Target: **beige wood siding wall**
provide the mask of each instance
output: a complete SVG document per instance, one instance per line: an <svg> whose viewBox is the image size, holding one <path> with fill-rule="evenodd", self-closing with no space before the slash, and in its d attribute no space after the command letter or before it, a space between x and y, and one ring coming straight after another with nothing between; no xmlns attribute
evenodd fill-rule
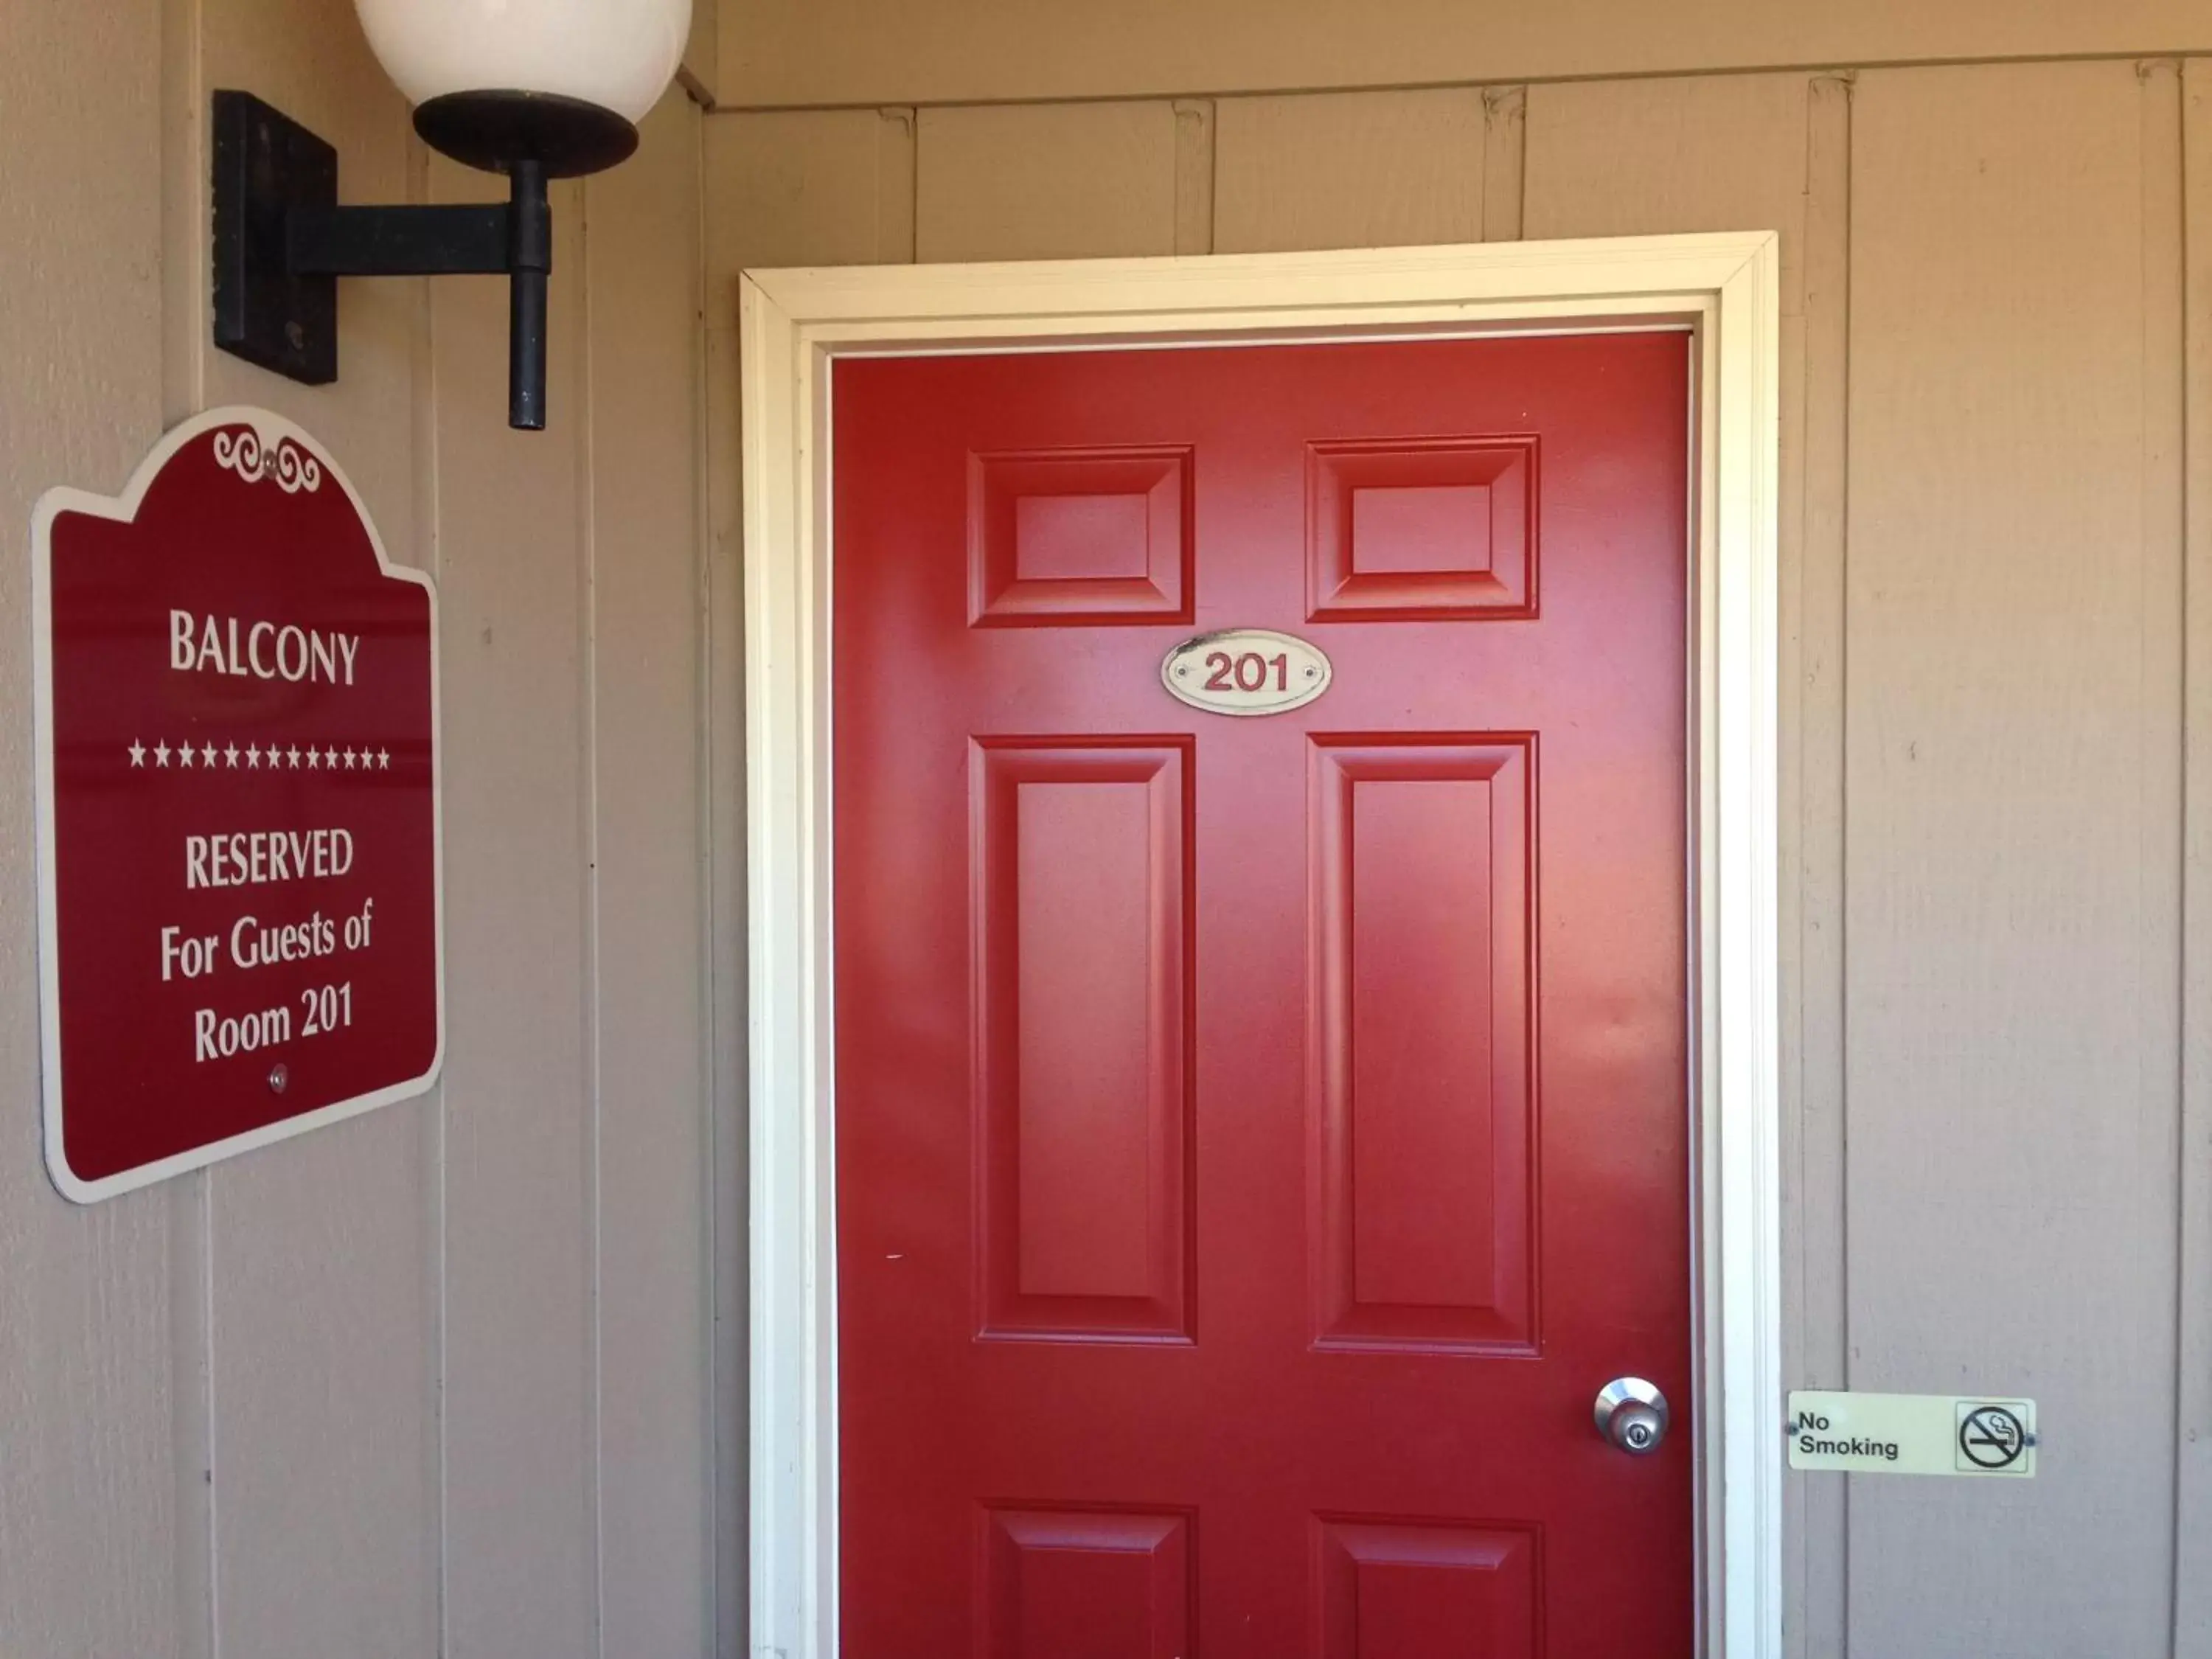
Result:
<svg viewBox="0 0 2212 1659"><path fill-rule="evenodd" d="M9 1659L576 1659L710 1652L714 1425L736 1410L709 1411L708 1071L700 343L702 113L679 92L663 100L629 166L556 193L550 431L520 435L505 428L506 294L495 278L346 283L339 383L298 387L209 348L204 120L212 88L252 89L335 142L349 202L491 198L501 183L432 160L410 135L405 105L368 55L347 0L0 0L0 1646ZM439 1092L87 1211L63 1203L40 1173L32 857L27 522L36 494L57 482L112 492L168 422L228 401L266 404L304 422L343 460L397 559L431 568L442 596L449 1040Z"/></svg>
<svg viewBox="0 0 2212 1659"><path fill-rule="evenodd" d="M1850 68L1880 58L2185 48L2201 8L1846 5L1765 24L1724 0L1672 9L1671 61L1571 6L1514 74L1832 61L1820 71L1476 85L1516 35L1468 33L1467 10L1322 7L1310 29L1210 0L1082 42L1060 8L971 0L927 9L929 39L775 0L697 33L688 83L745 101L893 97L915 105L708 115L672 95L629 167L559 193L550 433L504 428L504 295L487 279L348 284L341 382L297 388L207 348L204 116L214 86L258 91L338 143L348 200L462 199L492 185L426 156L340 0L0 0L0 1655L118 1659L672 1656L742 1652L742 1284L709 1270L744 1231L741 1146L728 1134L741 953L733 277L742 265L1218 251L1772 226L1784 235L1784 866L1790 1379L1836 1386L2024 1389L2042 1399L2048 1444L2033 1486L1806 1480L1790 1489L1790 1651L1872 1659L2212 1657L2212 59ZM264 402L304 422L343 458L396 556L431 568L444 597L450 1058L439 1093L87 1212L54 1196L38 1160L25 526L46 485L114 489L168 421L222 401ZM1358 91L1176 98L1173 92L1334 82ZM1139 91L1103 101L948 103Z"/></svg>
<svg viewBox="0 0 2212 1659"><path fill-rule="evenodd" d="M1249 96L714 113L705 133L714 559L735 569L734 275L743 266L1217 252L1771 227L1784 235L1784 776L1788 1370L1796 1386L2026 1391L2041 1399L2045 1459L2033 1485L1792 1478L1787 1544L1791 1654L1903 1659L1996 1656L2212 1659L2212 62L2118 60L1798 72ZM878 35L820 72L872 64ZM886 85L932 86L930 63ZM1239 37L1260 62L1266 24Z"/></svg>

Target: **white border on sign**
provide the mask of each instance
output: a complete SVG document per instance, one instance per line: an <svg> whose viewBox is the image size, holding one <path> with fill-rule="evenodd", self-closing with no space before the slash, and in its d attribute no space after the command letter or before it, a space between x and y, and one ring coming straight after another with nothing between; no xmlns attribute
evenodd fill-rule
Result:
<svg viewBox="0 0 2212 1659"><path fill-rule="evenodd" d="M41 495L33 516L33 605L41 1079L46 1166L56 1188L72 1202L89 1204L423 1093L435 1085L442 1067L446 1036L441 700L437 593L428 573L392 563L364 501L331 454L298 424L273 411L252 406L226 406L196 415L170 429L139 464L120 496L111 498L63 485ZM123 523L134 522L146 491L172 455L212 429L250 426L270 454L286 439L307 451L344 493L366 531L384 577L421 586L428 597L430 645L436 1044L428 1070L413 1079L96 1181L82 1181L68 1167L64 1135L55 854L51 531L57 516L75 513Z"/></svg>
<svg viewBox="0 0 2212 1659"><path fill-rule="evenodd" d="M750 1065L750 1613L752 1650L796 1659L834 1659L839 1650L838 1420L832 948L830 365L837 356L1154 347L1687 327L1695 339L1690 792L1693 1292L1699 1651L1710 1659L1781 1659L1784 1455L1781 1384L1777 693L1778 239L1771 232L1313 253L750 272L740 283Z"/></svg>

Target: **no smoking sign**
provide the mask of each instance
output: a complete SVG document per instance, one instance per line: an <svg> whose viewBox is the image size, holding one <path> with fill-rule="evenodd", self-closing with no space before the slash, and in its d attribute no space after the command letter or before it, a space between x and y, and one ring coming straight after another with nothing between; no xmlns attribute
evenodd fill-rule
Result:
<svg viewBox="0 0 2212 1659"><path fill-rule="evenodd" d="M2034 1475L2038 1443L2035 1403L2030 1400L1850 1392L1797 1391L1789 1395L1789 1462L1793 1470L2027 1479Z"/></svg>

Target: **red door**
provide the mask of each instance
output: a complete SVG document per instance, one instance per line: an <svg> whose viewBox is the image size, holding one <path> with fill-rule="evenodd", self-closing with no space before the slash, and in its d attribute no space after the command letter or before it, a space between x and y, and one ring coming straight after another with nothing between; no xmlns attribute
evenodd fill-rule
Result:
<svg viewBox="0 0 2212 1659"><path fill-rule="evenodd" d="M1686 336L1638 335L844 361L835 370L834 719L842 1622L848 1659L1683 1659L1693 1642L1686 930ZM1162 659L1195 633L1245 627L1295 635L1333 665L1325 694L1287 713L1244 718L1190 708L1163 689ZM1632 1456L1596 1431L1594 1398L1623 1375L1656 1382L1675 1412L1656 1452Z"/></svg>

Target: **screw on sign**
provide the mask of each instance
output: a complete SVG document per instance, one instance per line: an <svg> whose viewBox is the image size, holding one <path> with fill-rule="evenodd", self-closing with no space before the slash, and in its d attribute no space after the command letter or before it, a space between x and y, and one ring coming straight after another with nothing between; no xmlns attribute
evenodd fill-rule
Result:
<svg viewBox="0 0 2212 1659"><path fill-rule="evenodd" d="M1974 1407L1960 1420L1958 1434L1960 1452L1973 1467L1995 1471L2009 1468L2019 1461L2028 1445L2028 1434L2019 1416L2008 1407L1996 1405Z"/></svg>

